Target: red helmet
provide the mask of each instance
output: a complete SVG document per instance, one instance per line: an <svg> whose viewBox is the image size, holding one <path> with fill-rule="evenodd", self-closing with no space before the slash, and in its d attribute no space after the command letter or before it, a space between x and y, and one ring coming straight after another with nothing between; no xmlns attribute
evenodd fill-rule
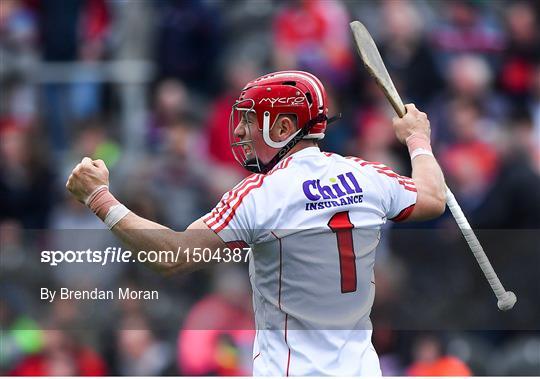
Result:
<svg viewBox="0 0 540 379"><path fill-rule="evenodd" d="M234 155L243 166L249 169L247 159L237 157L239 152L242 157L241 149L235 151L235 147L247 144L251 141L237 142L234 136L234 130L236 126L235 115L236 111L245 112L255 112L258 122L259 128L262 132L264 142L269 146L275 148L284 148L308 122L315 122L303 139L320 139L324 138L327 122L327 97L325 89L319 79L312 74L301 71L281 71L262 76L248 83L243 89L237 101L233 106L229 128ZM298 132L292 135L286 141L276 142L271 139L269 132L279 115L291 114L296 116ZM256 161L256 165L260 168L260 163ZM255 165L255 161L249 163Z"/></svg>

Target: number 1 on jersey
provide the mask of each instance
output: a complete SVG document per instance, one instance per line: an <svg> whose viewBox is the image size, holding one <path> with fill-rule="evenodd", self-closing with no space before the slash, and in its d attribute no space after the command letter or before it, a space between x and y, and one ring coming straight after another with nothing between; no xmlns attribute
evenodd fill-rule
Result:
<svg viewBox="0 0 540 379"><path fill-rule="evenodd" d="M336 233L338 247L340 267L341 287L341 292L344 293L355 292L357 288L357 279L355 259L352 230L354 226L350 221L348 211L335 213L328 222L328 225L333 232Z"/></svg>

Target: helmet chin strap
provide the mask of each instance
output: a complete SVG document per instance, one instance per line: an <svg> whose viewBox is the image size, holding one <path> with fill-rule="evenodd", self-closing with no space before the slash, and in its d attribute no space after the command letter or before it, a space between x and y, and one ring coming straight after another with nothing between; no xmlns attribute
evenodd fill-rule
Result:
<svg viewBox="0 0 540 379"><path fill-rule="evenodd" d="M329 118L325 115L321 113L315 118L310 120L298 131L284 141L277 143L271 142L280 146L273 146L270 144L268 145L272 147L281 148L278 152L267 164L263 164L259 161L257 166L249 164L251 163L256 163L258 159L252 158L244 163L244 166L249 172L266 174L298 143L306 136L313 127L315 125L321 122L325 121L329 124L341 118L341 114ZM265 128L269 132L269 125L265 127L264 122L267 120L263 119L263 137L267 143L264 133ZM271 141L269 134L267 138Z"/></svg>

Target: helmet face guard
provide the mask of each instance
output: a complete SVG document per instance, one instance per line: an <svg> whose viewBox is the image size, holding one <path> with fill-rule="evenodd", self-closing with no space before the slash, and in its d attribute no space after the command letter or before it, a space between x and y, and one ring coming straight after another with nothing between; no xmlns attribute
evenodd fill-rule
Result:
<svg viewBox="0 0 540 379"><path fill-rule="evenodd" d="M262 165L257 154L253 141L253 137L249 125L250 121L248 115L250 113L256 114L254 108L255 104L254 100L250 99L237 101L232 107L229 119L229 139L232 152L235 159L239 164L251 172L261 172ZM244 128L247 134L243 140L235 136L235 128L242 122L246 124Z"/></svg>

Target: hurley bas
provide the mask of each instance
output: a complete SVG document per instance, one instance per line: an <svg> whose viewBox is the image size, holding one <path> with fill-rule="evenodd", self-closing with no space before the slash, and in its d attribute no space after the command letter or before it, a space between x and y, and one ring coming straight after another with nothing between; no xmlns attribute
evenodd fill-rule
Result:
<svg viewBox="0 0 540 379"><path fill-rule="evenodd" d="M116 299L121 300L159 300L159 292L156 290L135 290L128 288L118 288L117 292L110 290L100 290L96 288L89 290L73 290L63 287L59 291L41 287L41 300L46 300L49 302L53 302L56 298L57 294L59 300L112 300Z"/></svg>

